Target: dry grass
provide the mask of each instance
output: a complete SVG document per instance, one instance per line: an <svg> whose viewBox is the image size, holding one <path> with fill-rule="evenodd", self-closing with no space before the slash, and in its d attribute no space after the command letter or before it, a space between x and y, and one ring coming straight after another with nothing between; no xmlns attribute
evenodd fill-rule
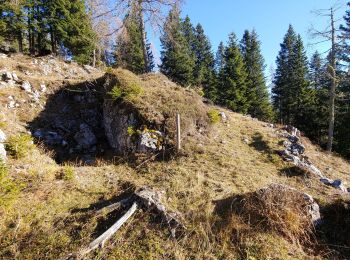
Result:
<svg viewBox="0 0 350 260"><path fill-rule="evenodd" d="M0 259L57 259L79 251L111 225L124 211L119 211L98 215L95 210L118 200L118 196L130 191L130 186L137 187L147 185L165 191L165 203L170 209L181 212L188 230L175 240L171 238L168 228L160 223L155 215L140 211L100 250L88 255L88 259L148 259L296 259L315 258L318 254L299 245L296 240L307 239L309 227L304 220L300 203L286 208L291 194L281 197L266 193L264 202L255 191L272 183L281 183L310 194L318 200L332 203L333 198L339 197L339 191L322 185L315 179L302 173L297 172L277 156L276 151L282 149L278 136L273 128L265 127L265 123L251 119L218 107L204 105L199 95L192 91L180 88L159 74L148 74L136 79L144 91L132 101L143 116L155 124L166 122L170 133L174 127L174 115L179 111L183 117L184 127L188 134L183 143L186 151L183 156L167 161L149 161L138 168L132 167L124 160L116 159L114 163L103 161L98 162L96 168L75 164L69 166L74 173L74 181L65 181L55 177L65 171L65 167L57 164L51 159L52 155L37 146L22 159L9 158L7 165L7 176L13 183L22 185L20 191L0 215ZM316 165L330 177L343 179L350 184L349 163L335 156L328 156L306 140L307 154ZM222 216L218 215L213 202L233 195L247 194L245 208L238 214L231 214L226 220L226 231L220 228L224 223ZM20 116L19 110L0 111L1 122L7 122L2 128L9 137L25 131L28 118ZM224 111L228 117L228 122L213 124L207 134L198 134L197 124L205 128L211 123L207 114L211 110ZM52 93L62 86L62 79L46 77L48 92ZM1 106L11 94L20 99L24 93L16 89L8 89L0 98ZM32 108L26 104L20 108L35 116L41 108ZM125 71L117 70L129 80L134 76ZM271 202L280 205L278 213L274 211ZM42 81L42 76L33 76Z"/></svg>
<svg viewBox="0 0 350 260"><path fill-rule="evenodd" d="M202 102L202 97L192 90L182 88L171 82L165 76L158 74L149 74L139 77L129 71L121 69L117 69L112 72L108 80L109 90L116 86L121 87L121 92L125 94L124 102L130 103L138 112L140 116L147 124L155 127L159 130L167 133L170 139L173 140L175 133L175 119L178 112L181 116L181 125L183 136L197 133L200 128L204 130L208 127L210 120L207 114L208 109ZM127 94L128 91L132 94Z"/></svg>

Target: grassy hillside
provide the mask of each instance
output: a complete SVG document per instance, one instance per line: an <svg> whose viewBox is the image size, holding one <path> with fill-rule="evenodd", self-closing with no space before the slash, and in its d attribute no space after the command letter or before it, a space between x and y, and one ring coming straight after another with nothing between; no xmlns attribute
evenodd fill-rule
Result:
<svg viewBox="0 0 350 260"><path fill-rule="evenodd" d="M278 135L279 127L275 128L266 123L214 106L201 103L206 111L224 111L228 118L226 122L212 122L203 134L187 134L182 153L165 161L142 159L135 162L124 157L100 156L92 167L72 159L61 164L55 162L53 151L39 143L32 144L28 132L30 123L46 109L47 100L61 90L76 85L94 85L104 73L97 71L66 78L67 72L35 75L38 70L32 63L32 58L17 56L0 60L0 69L16 71L19 77L29 81L35 89L44 82L48 90L42 94L38 103L31 103L26 92L17 87L0 87L0 127L8 137L9 144L13 147L4 166L0 166L0 259L54 259L80 256L79 252L115 222L124 210L98 212L98 209L132 193L134 189L145 185L164 192L164 203L170 209L181 213L186 230L173 239L167 226L162 224L154 213L139 210L104 247L86 255L88 259L273 259L337 258L342 259L350 257L348 233L350 225L344 203L349 200L349 196L333 188L322 184L312 175L302 172L280 158L277 151L283 150L283 139ZM296 231L289 235L267 225L257 225L253 219L246 218L243 211L233 209L235 199L244 197L272 183L284 184L312 195L321 207L321 212L326 219L325 226L309 231L305 229L306 236L297 231L305 227L297 221L302 217L297 214L289 214L290 218L284 218L285 228ZM315 165L329 177L350 183L350 163L335 155L329 155L303 137L306 148L306 154ZM146 109L146 98L141 98L140 105L145 117L150 118L159 107L165 112L168 104L149 104L153 108ZM163 99L173 103L172 94L142 83L143 92L154 95L168 95ZM156 82L159 88L171 84L161 76L143 76ZM16 108L7 108L10 95L21 104ZM201 97L193 92L196 102L200 102ZM66 69L77 68L75 64L68 64ZM25 71L31 71L33 75L26 75ZM60 67L66 66L57 61Z"/></svg>

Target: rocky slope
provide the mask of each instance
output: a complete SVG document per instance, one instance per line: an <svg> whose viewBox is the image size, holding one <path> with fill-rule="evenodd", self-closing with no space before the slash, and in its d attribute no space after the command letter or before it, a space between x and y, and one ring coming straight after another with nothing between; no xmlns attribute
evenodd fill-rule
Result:
<svg viewBox="0 0 350 260"><path fill-rule="evenodd" d="M350 257L350 243L349 196L347 192L350 182L350 163L335 155L328 155L292 128L276 126L205 103L195 91L181 88L160 75L152 74L138 77L124 70L103 71L64 62L52 57L34 58L16 55L10 57L0 54L0 73L2 77L0 84L0 152L5 160L0 166L0 259L38 259L79 258L83 249L112 225L128 208L101 209L131 195L138 188L147 186L162 193L162 202L169 211L177 212L186 228L174 234L155 212L141 209L102 247L84 256L90 259L141 259L145 258L172 259L287 259L324 258L345 259ZM181 153L174 150L175 116L178 112L182 115L183 147Z"/></svg>

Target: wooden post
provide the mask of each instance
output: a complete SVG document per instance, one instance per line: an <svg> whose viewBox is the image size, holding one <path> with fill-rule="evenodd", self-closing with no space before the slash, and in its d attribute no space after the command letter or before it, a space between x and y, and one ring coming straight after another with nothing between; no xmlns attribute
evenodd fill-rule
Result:
<svg viewBox="0 0 350 260"><path fill-rule="evenodd" d="M181 150L181 131L180 118L180 114L177 114L176 117L176 147L178 151Z"/></svg>

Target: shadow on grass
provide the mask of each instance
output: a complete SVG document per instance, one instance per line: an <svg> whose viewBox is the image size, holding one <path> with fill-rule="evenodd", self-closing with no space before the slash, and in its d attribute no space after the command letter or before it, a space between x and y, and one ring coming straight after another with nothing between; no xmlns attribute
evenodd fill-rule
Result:
<svg viewBox="0 0 350 260"><path fill-rule="evenodd" d="M264 140L262 134L258 132L256 132L252 138L252 142L248 145L253 148L259 152L266 156L267 161L274 163L278 162L280 160L280 156L277 154L280 152L271 148L266 140Z"/></svg>
<svg viewBox="0 0 350 260"><path fill-rule="evenodd" d="M290 177L307 177L307 172L306 172L298 167L296 166L289 166L280 170L279 173L281 176Z"/></svg>

